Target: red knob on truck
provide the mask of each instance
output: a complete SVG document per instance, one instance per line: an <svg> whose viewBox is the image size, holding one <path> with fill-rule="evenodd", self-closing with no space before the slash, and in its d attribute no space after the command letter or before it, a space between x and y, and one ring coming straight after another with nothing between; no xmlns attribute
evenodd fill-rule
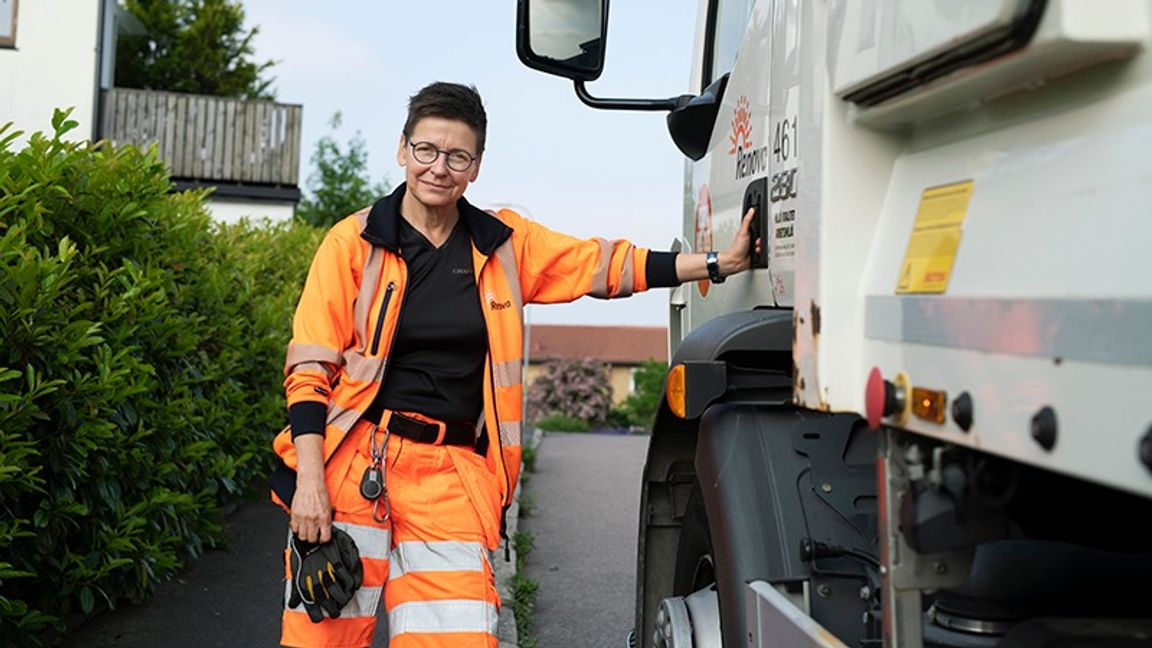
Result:
<svg viewBox="0 0 1152 648"><path fill-rule="evenodd" d="M865 412L870 429L878 429L882 418L893 414L901 410L903 406L901 397L895 385L890 381L884 379L879 369L875 367L870 372L866 387Z"/></svg>

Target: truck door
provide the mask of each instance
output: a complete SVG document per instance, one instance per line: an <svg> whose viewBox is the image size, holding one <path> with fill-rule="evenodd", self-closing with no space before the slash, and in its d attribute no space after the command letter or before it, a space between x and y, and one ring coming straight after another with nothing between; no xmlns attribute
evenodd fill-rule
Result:
<svg viewBox="0 0 1152 648"><path fill-rule="evenodd" d="M725 313L765 306L791 307L793 299L793 260L795 249L793 230L799 186L798 128L800 0L708 0L703 38L697 49L699 91L728 77L707 154L698 161L688 162L686 184L685 237L695 251L722 249L733 238L748 204L762 204L756 223L765 251L759 269L734 277L720 287L704 281L686 289L685 333L708 320Z"/></svg>

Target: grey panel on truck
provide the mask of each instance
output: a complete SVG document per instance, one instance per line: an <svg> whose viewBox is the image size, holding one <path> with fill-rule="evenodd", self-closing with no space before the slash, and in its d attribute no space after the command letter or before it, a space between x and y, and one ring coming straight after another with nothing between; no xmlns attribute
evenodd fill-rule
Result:
<svg viewBox="0 0 1152 648"><path fill-rule="evenodd" d="M696 468L707 515L721 604L721 624L725 637L743 637L747 628L746 583L758 580L779 584L808 582L811 617L847 644L858 645L861 640L878 637L877 624L861 622L873 611L873 597L861 598L862 587L874 592L878 581L875 464L877 438L858 416L749 404L718 404L709 408L701 418L697 443Z"/></svg>

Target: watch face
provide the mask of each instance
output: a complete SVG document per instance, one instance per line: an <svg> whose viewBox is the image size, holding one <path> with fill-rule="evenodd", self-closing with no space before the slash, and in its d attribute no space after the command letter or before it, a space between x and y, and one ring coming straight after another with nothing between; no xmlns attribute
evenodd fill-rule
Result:
<svg viewBox="0 0 1152 648"><path fill-rule="evenodd" d="M706 267L708 271L710 279L714 284L722 283L725 279L720 275L718 260L718 253L713 251L706 254Z"/></svg>

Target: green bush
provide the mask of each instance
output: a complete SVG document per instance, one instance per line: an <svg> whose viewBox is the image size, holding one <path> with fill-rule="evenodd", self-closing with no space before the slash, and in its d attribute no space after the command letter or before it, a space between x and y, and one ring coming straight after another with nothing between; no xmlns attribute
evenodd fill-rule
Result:
<svg viewBox="0 0 1152 648"><path fill-rule="evenodd" d="M664 386L668 369L668 363L651 359L638 366L633 373L634 391L609 415L609 422L623 426L633 426L651 429L657 409L664 395Z"/></svg>
<svg viewBox="0 0 1152 648"><path fill-rule="evenodd" d="M579 432L586 432L591 429L591 425L588 421L583 419L560 415L556 415L543 418L536 422L535 426L540 429L546 431Z"/></svg>
<svg viewBox="0 0 1152 648"><path fill-rule="evenodd" d="M54 136L34 134L22 151L10 150L17 134L0 127L0 586L0 645L38 645L45 629L63 630L67 622L127 599L137 601L208 547L220 543L220 510L248 493L249 484L268 472L270 434L283 424L281 365L295 300L320 233L303 226L215 226L201 204L205 192L169 193L171 182L156 153L62 139L76 124L60 111L53 117Z"/></svg>
<svg viewBox="0 0 1152 648"><path fill-rule="evenodd" d="M535 536L532 532L518 531L511 538L516 554L516 570L508 582L512 597L512 604L517 630L517 645L523 648L536 648L537 640L533 630L535 605L540 584L526 574L526 563L528 555L535 549Z"/></svg>
<svg viewBox="0 0 1152 648"><path fill-rule="evenodd" d="M523 473L534 473L536 470L536 465L538 457L538 449L533 445L524 445L522 448L522 457Z"/></svg>
<svg viewBox="0 0 1152 648"><path fill-rule="evenodd" d="M522 648L535 648L539 645L533 629L534 619L534 611L539 588L539 583L518 570L508 581L512 597L512 604L517 630L517 647Z"/></svg>

